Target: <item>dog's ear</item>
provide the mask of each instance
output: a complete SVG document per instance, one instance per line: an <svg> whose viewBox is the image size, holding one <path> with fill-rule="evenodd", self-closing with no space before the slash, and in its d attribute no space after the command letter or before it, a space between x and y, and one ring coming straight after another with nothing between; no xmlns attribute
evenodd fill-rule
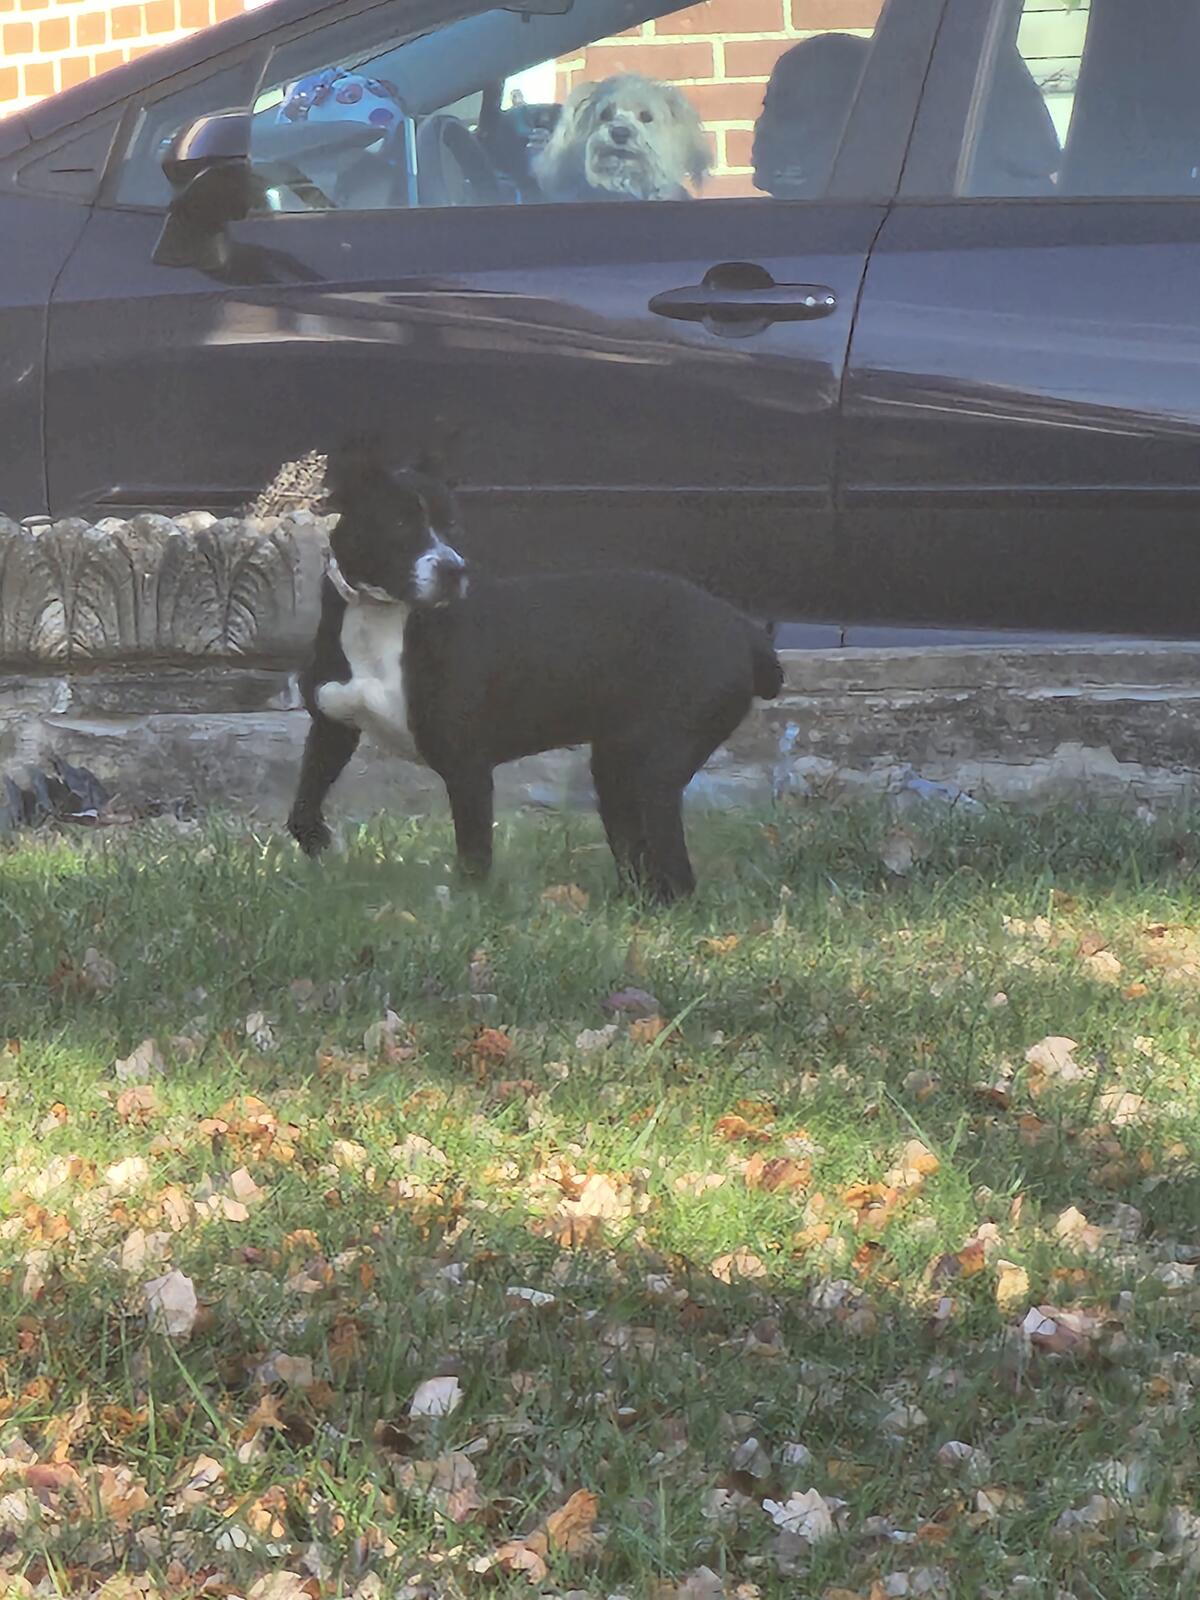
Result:
<svg viewBox="0 0 1200 1600"><path fill-rule="evenodd" d="M328 457L325 478L327 502L332 509L343 511L354 505L388 490L393 484L382 439L378 434L364 432L347 437Z"/></svg>
<svg viewBox="0 0 1200 1600"><path fill-rule="evenodd" d="M663 90L672 118L684 142L684 171L697 185L701 185L710 172L713 162L713 152L710 140L699 115L686 95L674 85L662 85Z"/></svg>
<svg viewBox="0 0 1200 1600"><path fill-rule="evenodd" d="M601 92L608 85L606 80L579 84L572 92L565 103L554 134L565 143L571 143L590 128Z"/></svg>

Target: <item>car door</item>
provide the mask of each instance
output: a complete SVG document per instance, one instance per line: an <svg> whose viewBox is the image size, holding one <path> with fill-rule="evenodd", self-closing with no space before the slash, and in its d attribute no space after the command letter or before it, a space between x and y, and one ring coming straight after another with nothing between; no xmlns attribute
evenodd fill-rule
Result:
<svg viewBox="0 0 1200 1600"><path fill-rule="evenodd" d="M382 6L342 5L321 26L283 30L248 93L244 63L213 62L210 91L190 83L186 107L171 105L171 84L129 111L129 139L53 298L47 404L51 498L57 510L242 504L285 462L362 427L380 432L398 461L424 446L438 423L456 432L455 466L467 507L467 550L497 571L631 562L677 569L772 616L828 617L840 559L832 535L837 411L853 317L867 257L894 189L943 0L889 0L875 26L879 0L713 0L689 6L644 0L584 0L526 7L537 15L391 0ZM480 130L485 96L559 104L573 85L633 71L676 89L703 123L714 168L698 197L609 203L603 194L563 203L450 202L454 184L421 206L400 183L359 182L347 166L318 175L344 203L312 208L314 154L279 165L279 122L317 80L361 108L389 95L424 128L434 116ZM254 100L256 136L270 152L276 206L231 227L232 254L220 273L154 263L168 193L157 164L164 137L194 114ZM853 31L854 79L821 101L825 154L804 172L797 157L823 142L784 121L783 156L755 188L751 147L767 81L781 60L834 18ZM481 198L461 183L456 198Z"/></svg>
<svg viewBox="0 0 1200 1600"><path fill-rule="evenodd" d="M1189 0L1157 0L1152 10L1120 0L951 0L935 53L899 196L872 255L847 376L840 503L848 573L869 564L888 593L891 619L925 623L1175 636L1195 635L1200 572L1200 317L1195 289L1200 267L1200 10Z"/></svg>

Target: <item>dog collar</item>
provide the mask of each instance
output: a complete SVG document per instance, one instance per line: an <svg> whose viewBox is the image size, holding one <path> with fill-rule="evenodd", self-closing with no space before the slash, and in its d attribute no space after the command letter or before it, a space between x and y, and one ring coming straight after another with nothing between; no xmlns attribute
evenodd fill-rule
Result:
<svg viewBox="0 0 1200 1600"><path fill-rule="evenodd" d="M326 559L325 573L340 598L348 605L356 605L366 601L381 605L404 605L405 603L374 585L366 584L357 587L350 584L346 578L331 550L329 550Z"/></svg>
<svg viewBox="0 0 1200 1600"><path fill-rule="evenodd" d="M325 574L335 591L344 602L349 604L355 603L359 597L357 592L348 582L331 550L327 553L325 567Z"/></svg>

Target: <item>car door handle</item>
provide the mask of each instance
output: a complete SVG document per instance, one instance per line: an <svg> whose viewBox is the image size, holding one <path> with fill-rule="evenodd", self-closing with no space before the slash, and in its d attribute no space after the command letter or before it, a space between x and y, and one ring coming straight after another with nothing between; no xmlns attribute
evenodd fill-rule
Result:
<svg viewBox="0 0 1200 1600"><path fill-rule="evenodd" d="M674 320L702 322L714 332L736 337L758 332L777 321L809 321L828 316L837 308L837 297L830 287L813 284L777 283L767 270L753 263L726 263L711 268L699 284L664 291L650 300L649 309L656 314Z"/></svg>

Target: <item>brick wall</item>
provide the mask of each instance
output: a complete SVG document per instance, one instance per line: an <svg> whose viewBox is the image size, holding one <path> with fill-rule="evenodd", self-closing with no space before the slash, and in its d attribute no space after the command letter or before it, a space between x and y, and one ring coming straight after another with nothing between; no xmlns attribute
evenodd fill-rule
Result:
<svg viewBox="0 0 1200 1600"><path fill-rule="evenodd" d="M825 30L872 32L881 8L881 0L701 0L697 4L594 45L558 63L558 100L580 81L594 81L625 70L680 85L701 116L714 141L716 164L703 192L708 196L756 194L751 179L750 155L754 124L761 110L766 83L777 57L800 39Z"/></svg>
<svg viewBox="0 0 1200 1600"><path fill-rule="evenodd" d="M128 3L124 0L0 0L0 115L13 111L159 46L246 9L246 0L146 0L142 3Z"/></svg>

